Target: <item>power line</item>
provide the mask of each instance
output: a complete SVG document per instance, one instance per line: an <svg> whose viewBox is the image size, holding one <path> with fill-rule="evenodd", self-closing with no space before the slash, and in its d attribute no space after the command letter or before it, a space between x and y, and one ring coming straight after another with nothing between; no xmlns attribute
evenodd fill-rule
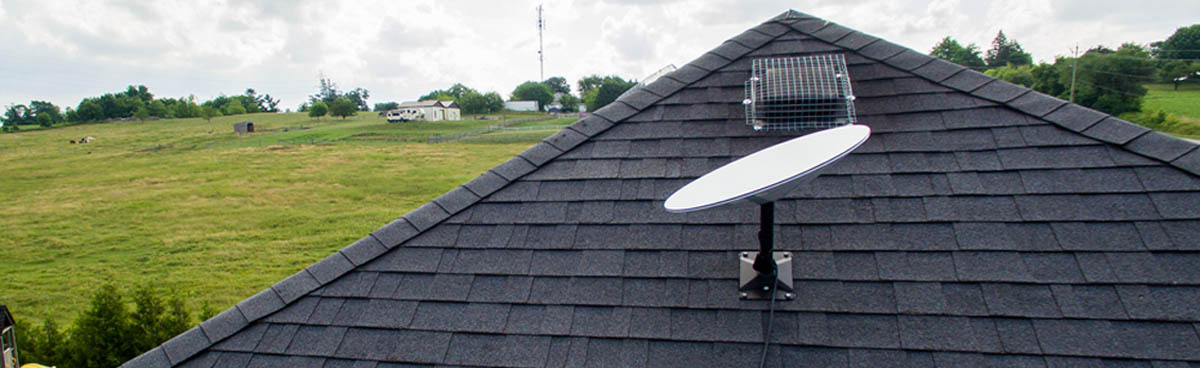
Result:
<svg viewBox="0 0 1200 368"><path fill-rule="evenodd" d="M1085 68L1078 68L1081 70L1089 71L1091 72L1111 75L1131 77L1134 78L1141 78L1151 80L1156 80L1158 79L1150 76L1135 75L1120 73L1102 71L1093 69Z"/></svg>
<svg viewBox="0 0 1200 368"><path fill-rule="evenodd" d="M1102 89L1121 94L1130 96L1139 97L1143 97L1143 95L1131 93L1116 89L1095 84L1083 81L1079 81L1078 83L1089 85L1096 88Z"/></svg>

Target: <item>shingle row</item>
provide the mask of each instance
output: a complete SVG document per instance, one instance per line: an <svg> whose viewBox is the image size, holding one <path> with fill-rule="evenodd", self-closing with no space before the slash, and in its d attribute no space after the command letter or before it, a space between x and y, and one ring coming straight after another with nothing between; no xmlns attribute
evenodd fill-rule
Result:
<svg viewBox="0 0 1200 368"><path fill-rule="evenodd" d="M1187 243L1191 250L1183 252L1173 250L1151 253L1118 247L1113 251L1083 251L1061 252L1053 248L1022 251L1007 250L983 240L977 248L994 250L952 251L946 246L915 250L878 250L873 246L825 248L791 242L777 245L777 249L793 250L796 267L794 271L797 278L827 280L957 281L1053 283L1200 284L1200 255L1194 252L1195 242ZM597 276L647 278L733 278L737 250L682 251L613 249L579 250L454 249L422 248L420 252L441 256L423 264L405 261L398 256L382 259L363 268L364 272L352 273L323 289L324 295L365 296L382 292L382 297L407 293L409 289L397 289L402 277L391 272L416 273L403 276L407 287L425 287L415 284L421 281L431 284L462 282L466 285L445 287L462 290L455 300L468 300L470 275L523 276ZM484 278L489 282L513 282L515 286L524 285L518 280ZM1039 235L1045 237L1055 235L1048 232Z"/></svg>
<svg viewBox="0 0 1200 368"><path fill-rule="evenodd" d="M635 338L643 344L667 344L682 353L703 355L700 346L713 343L758 343L763 333L763 311L721 311L674 309L575 307L572 326L560 325L531 335L508 331L503 335L486 333L505 331L504 320L537 318L546 311L530 307L510 316L507 311L501 315L472 314L459 319L449 318L456 326L443 326L447 331L398 330L394 331L358 327L288 326L270 325L263 329L295 334L275 337L243 346L226 345L218 347L217 351L268 354L280 353L257 348L263 344L280 345L275 340L283 340L287 354L337 358L403 362L514 366L540 366L554 348L552 341L618 341L611 338ZM773 339L784 351L794 345L829 347L977 353L1037 354L1171 360L1197 359L1200 343L1190 323L1044 319L903 315L869 315L778 311L774 318ZM615 352L630 347L628 340L610 347ZM1151 345L1168 349L1145 349ZM491 344L489 348L473 344ZM469 354L484 354L485 358Z"/></svg>

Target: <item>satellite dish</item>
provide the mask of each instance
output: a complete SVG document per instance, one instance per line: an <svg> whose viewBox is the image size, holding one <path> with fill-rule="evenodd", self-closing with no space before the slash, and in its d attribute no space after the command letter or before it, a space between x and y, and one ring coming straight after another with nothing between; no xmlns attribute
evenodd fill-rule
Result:
<svg viewBox="0 0 1200 368"><path fill-rule="evenodd" d="M790 269L790 253L773 251L774 201L815 178L823 168L847 155L867 140L870 135L870 127L851 124L814 133L786 141L756 152L722 166L680 188L665 201L664 207L668 212L683 213L707 209L724 205L759 204L761 217L759 236L760 251L742 253L742 283L739 289L742 298L759 299L770 299L778 292L783 294L783 299L791 299L792 281ZM777 272L783 264L788 268L783 273Z"/></svg>
<svg viewBox="0 0 1200 368"><path fill-rule="evenodd" d="M829 164L843 157L866 141L870 134L870 128L863 125L847 125L825 130L789 140L756 152L718 168L684 186L669 197L664 204L667 211L675 213L691 212L739 202L762 204L775 201L815 177L818 172Z"/></svg>

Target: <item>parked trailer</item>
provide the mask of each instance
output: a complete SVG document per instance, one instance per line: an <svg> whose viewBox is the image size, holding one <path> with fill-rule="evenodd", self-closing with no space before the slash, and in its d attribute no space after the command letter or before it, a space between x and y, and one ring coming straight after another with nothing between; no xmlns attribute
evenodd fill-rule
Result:
<svg viewBox="0 0 1200 368"><path fill-rule="evenodd" d="M400 122L404 122L418 120L423 120L423 114L419 109L409 109L397 109L388 111L386 115L386 119L389 123Z"/></svg>

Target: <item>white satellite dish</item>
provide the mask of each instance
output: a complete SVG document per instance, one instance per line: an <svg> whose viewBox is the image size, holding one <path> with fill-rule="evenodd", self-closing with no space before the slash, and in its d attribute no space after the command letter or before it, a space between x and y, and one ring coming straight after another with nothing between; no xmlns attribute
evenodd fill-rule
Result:
<svg viewBox="0 0 1200 368"><path fill-rule="evenodd" d="M847 125L821 131L786 141L756 152L718 168L684 186L669 197L664 204L667 211L677 213L691 212L744 201L760 204L772 202L792 191L813 177L824 167L846 155L866 141L870 134L870 128L863 125Z"/></svg>
<svg viewBox="0 0 1200 368"><path fill-rule="evenodd" d="M786 141L751 154L727 164L691 182L675 192L663 204L668 212L683 213L734 204L759 204L761 217L759 236L760 251L742 253L742 283L739 289L743 298L768 299L774 296L777 283L784 299L791 299L792 281L790 269L790 252L773 252L774 201L816 177L823 168L845 156L865 142L870 137L870 127L851 124L814 133ZM786 271L779 268L786 265Z"/></svg>

